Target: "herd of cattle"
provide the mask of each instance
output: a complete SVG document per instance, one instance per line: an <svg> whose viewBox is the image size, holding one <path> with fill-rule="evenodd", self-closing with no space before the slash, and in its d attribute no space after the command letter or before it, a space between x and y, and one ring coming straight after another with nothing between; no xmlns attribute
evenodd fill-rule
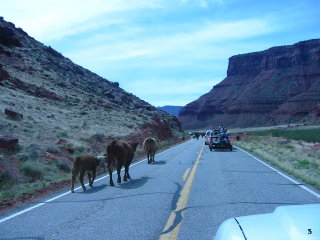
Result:
<svg viewBox="0 0 320 240"><path fill-rule="evenodd" d="M108 170L110 179L110 186L114 186L112 178L112 173L115 168L118 176L117 183L121 183L121 179L120 172L122 167L124 167L125 171L123 178L123 181L127 181L127 179L131 179L129 172L129 167L131 163L138 144L139 143L133 143L123 140L114 140L107 145L106 152L103 156L99 156L85 155L77 157L73 162L71 192L74 193L74 184L77 176L79 175L79 179L84 192L87 188L84 186L83 179L86 171L87 173L90 187L93 187L93 183L95 179L97 167L102 165L103 167L106 162ZM151 137L145 139L143 143L143 147L147 154L148 164L154 163L154 157L158 147L155 139Z"/></svg>

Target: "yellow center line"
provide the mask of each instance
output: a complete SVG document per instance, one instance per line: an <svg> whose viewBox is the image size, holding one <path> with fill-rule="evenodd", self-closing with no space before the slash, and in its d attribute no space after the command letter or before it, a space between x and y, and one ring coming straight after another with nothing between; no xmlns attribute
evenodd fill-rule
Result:
<svg viewBox="0 0 320 240"><path fill-rule="evenodd" d="M203 145L199 153L196 161L194 165L182 191L179 200L178 200L176 209L172 211L165 226L163 230L163 234L161 234L159 240L176 240L178 236L181 225L182 219L180 219L178 224L175 226L173 226L175 220L177 216L177 213L181 214L181 218L183 217L184 213L182 210L187 206L188 198L190 194L191 187L194 179L195 173L199 164L200 159L203 151L204 145ZM168 230L173 227L172 231L168 231ZM185 172L184 176L187 177L187 175ZM190 171L185 171L188 172Z"/></svg>
<svg viewBox="0 0 320 240"><path fill-rule="evenodd" d="M182 178L183 181L187 181L186 180L190 171L190 168L188 168L183 175Z"/></svg>

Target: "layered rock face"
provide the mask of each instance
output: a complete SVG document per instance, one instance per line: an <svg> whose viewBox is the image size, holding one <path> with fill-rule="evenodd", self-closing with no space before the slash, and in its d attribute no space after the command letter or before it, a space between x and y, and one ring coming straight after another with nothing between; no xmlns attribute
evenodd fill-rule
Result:
<svg viewBox="0 0 320 240"><path fill-rule="evenodd" d="M264 51L233 56L229 60L229 64L226 78L221 82L212 88L212 90L195 101L188 104L180 111L179 118L185 128L210 128L219 125L230 127L240 127L263 126L293 123L320 124L320 39L300 42L290 46L274 47Z"/></svg>

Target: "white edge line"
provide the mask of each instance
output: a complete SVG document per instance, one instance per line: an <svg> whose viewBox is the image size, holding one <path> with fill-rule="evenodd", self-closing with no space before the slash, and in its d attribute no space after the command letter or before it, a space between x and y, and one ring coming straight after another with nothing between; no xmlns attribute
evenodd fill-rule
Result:
<svg viewBox="0 0 320 240"><path fill-rule="evenodd" d="M266 163L253 155L250 153L237 146L236 146L237 148L250 156L261 163L274 171L280 175L284 177L290 181L296 184L298 184L298 186L311 194L317 197L318 198L320 198L320 194L319 194L307 187L302 185L300 185L300 183L288 176L276 169Z"/></svg>
<svg viewBox="0 0 320 240"><path fill-rule="evenodd" d="M2 219L0 219L0 223L4 222L15 217L39 207L45 204L53 201L66 195L72 193L69 191L66 192L50 199L43 202L18 212ZM156 156L158 156L168 151L178 147L190 141L190 140L186 142L185 142L173 147L166 150L155 155ZM147 160L146 158L144 159L139 161L129 166L132 166L139 164ZM95 182L97 182L103 179L108 177L110 175L106 175L95 180ZM77 190L78 190L82 188L81 186L76 188L74 189ZM84 185L88 187L88 183ZM117 172L113 172L114 175Z"/></svg>

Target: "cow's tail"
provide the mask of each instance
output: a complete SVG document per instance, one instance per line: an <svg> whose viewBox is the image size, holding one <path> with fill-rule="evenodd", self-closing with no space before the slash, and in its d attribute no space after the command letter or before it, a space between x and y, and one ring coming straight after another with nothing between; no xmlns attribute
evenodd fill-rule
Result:
<svg viewBox="0 0 320 240"><path fill-rule="evenodd" d="M116 144L117 144L117 140L112 140L112 141L107 147L106 160L107 158L107 167L108 169L112 169L113 171L114 159L114 152L113 154Z"/></svg>
<svg viewBox="0 0 320 240"><path fill-rule="evenodd" d="M73 164L72 173L73 176L77 176L79 172L79 165L80 157L78 157L74 160Z"/></svg>

